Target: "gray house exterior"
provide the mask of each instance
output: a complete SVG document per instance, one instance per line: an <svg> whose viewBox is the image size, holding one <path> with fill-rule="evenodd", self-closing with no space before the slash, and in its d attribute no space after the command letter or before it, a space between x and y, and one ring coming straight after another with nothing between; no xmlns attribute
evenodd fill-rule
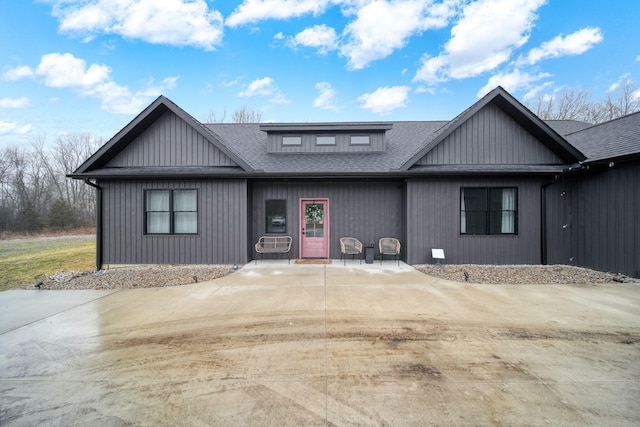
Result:
<svg viewBox="0 0 640 427"><path fill-rule="evenodd" d="M162 95L70 175L96 187L98 196L98 268L115 264L194 264L245 263L254 258L253 245L262 235L292 235L292 256L300 258L340 258L339 237L352 236L367 244L383 237L397 237L402 243L401 259L410 264L431 263L431 248L444 249L447 263L510 264L558 263L580 265L637 276L639 231L633 216L638 210L638 122L637 114L599 127L572 121L543 122L503 89L498 87L451 121L242 124L202 124ZM615 127L620 129L626 149L619 151L620 141L603 142ZM614 214L600 202L606 201L620 205ZM601 248L590 243L607 241ZM319 211L320 221L310 221ZM620 243L624 248L611 250Z"/></svg>

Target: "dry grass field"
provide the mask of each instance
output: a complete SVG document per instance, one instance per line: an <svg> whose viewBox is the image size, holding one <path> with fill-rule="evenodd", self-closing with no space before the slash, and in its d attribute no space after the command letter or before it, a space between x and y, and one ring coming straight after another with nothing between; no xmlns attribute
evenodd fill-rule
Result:
<svg viewBox="0 0 640 427"><path fill-rule="evenodd" d="M0 291L12 289L25 284L38 282L40 277L62 271L87 271L95 269L96 242L95 235L77 235L73 236L48 236L17 238L0 240Z"/></svg>

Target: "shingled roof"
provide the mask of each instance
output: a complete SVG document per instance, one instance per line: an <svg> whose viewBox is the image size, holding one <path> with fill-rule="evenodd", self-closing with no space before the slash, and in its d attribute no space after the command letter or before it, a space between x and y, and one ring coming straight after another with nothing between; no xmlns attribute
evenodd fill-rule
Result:
<svg viewBox="0 0 640 427"><path fill-rule="evenodd" d="M414 153L424 146L435 133L448 122L442 121L407 122L391 122L392 128L385 133L386 147L385 152L369 153L356 153L296 154L286 153L276 154L267 152L267 133L260 130L260 124L211 124L205 125L211 132L219 136L220 140L237 156L241 157L255 170L271 174L322 173L377 173L395 171ZM313 127L311 122L308 126Z"/></svg>
<svg viewBox="0 0 640 427"><path fill-rule="evenodd" d="M608 122L589 127L583 130L571 133L565 136L568 141L582 151L587 157L586 162L594 162L620 160L625 159L640 158L640 111Z"/></svg>
<svg viewBox="0 0 640 427"><path fill-rule="evenodd" d="M96 178L178 176L198 177L217 176L279 176L378 175L392 176L424 174L515 173L550 173L564 165L416 165L416 161L435 147L471 116L490 103L498 107L570 165L579 162L592 162L640 157L640 112L593 127L587 123L570 120L542 121L499 86L451 121L407 121L385 122L385 150L376 152L304 153L271 153L266 149L270 138L263 124L202 124L164 96L159 97L69 176L76 178ZM107 167L110 160L167 111L173 112L232 160L236 166L230 167L201 166L197 167ZM325 123L295 124L310 128L332 125ZM362 126L376 127L377 122L362 122Z"/></svg>

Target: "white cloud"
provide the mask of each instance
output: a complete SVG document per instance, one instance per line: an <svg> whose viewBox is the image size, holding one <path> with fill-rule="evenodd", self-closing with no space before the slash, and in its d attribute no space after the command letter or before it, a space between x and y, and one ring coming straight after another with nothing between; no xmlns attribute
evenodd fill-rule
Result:
<svg viewBox="0 0 640 427"><path fill-rule="evenodd" d="M533 83L545 78L550 77L550 74L545 73L532 74L516 69L514 71L505 73L498 73L490 77L486 85L478 91L477 96L479 99L498 86L502 86L507 91L512 93L520 89L528 87Z"/></svg>
<svg viewBox="0 0 640 427"><path fill-rule="evenodd" d="M315 85L315 88L320 92L313 102L313 106L327 110L338 111L341 109L337 106L336 93L329 82L320 82Z"/></svg>
<svg viewBox="0 0 640 427"><path fill-rule="evenodd" d="M289 101L280 91L274 80L268 76L263 78L257 79L251 82L245 89L238 93L238 96L243 97L263 96L270 97L270 102L275 103L288 103Z"/></svg>
<svg viewBox="0 0 640 427"><path fill-rule="evenodd" d="M246 24L258 22L267 19L286 19L294 17L299 17L311 13L315 16L317 16L325 11L331 0L245 0L242 4L237 7L225 21L227 26L234 27Z"/></svg>
<svg viewBox="0 0 640 427"><path fill-rule="evenodd" d="M603 40L603 36L599 28L584 28L564 37L560 35L549 41L543 43L539 48L535 48L530 51L525 60L529 65L534 64L546 58L554 58L562 56L575 55L581 54L592 48L596 44Z"/></svg>
<svg viewBox="0 0 640 427"><path fill-rule="evenodd" d="M333 50L337 48L338 37L334 29L325 25L318 25L308 28L297 34L286 43L291 47L302 46L316 48L320 54L326 54L329 50Z"/></svg>
<svg viewBox="0 0 640 427"><path fill-rule="evenodd" d="M406 86L395 86L391 87L382 87L371 93L361 95L358 99L361 103L361 108L370 110L375 113L385 114L391 112L392 110L406 106L408 99L408 95L410 91L410 87Z"/></svg>
<svg viewBox="0 0 640 427"><path fill-rule="evenodd" d="M88 67L84 60L76 57L69 53L62 54L58 53L51 53L42 56L40 63L35 71L35 75L44 76L46 85L52 87L81 87L90 88L107 80L111 70L108 66L93 64Z"/></svg>
<svg viewBox="0 0 640 427"><path fill-rule="evenodd" d="M26 108L30 106L30 100L26 97L22 97L18 98L4 98L0 99L0 108L13 108L17 109Z"/></svg>
<svg viewBox="0 0 640 427"><path fill-rule="evenodd" d="M110 79L110 68L104 65L93 64L89 65L83 59L77 58L69 53L51 53L43 55L37 68L33 70L28 67L19 67L23 69L28 68L29 72L22 71L21 75L25 77L42 77L46 86L58 88L69 88L84 96L88 96L100 99L102 109L113 113L128 114L134 114L138 112L152 99L175 86L177 77L165 78L160 85L153 84L150 80L144 88L133 93L126 87L119 85Z"/></svg>
<svg viewBox="0 0 640 427"><path fill-rule="evenodd" d="M261 95L266 96L272 95L277 89L275 82L272 78L268 77L263 78L255 80L248 85L245 90L241 91L238 95L242 97L248 97Z"/></svg>
<svg viewBox="0 0 640 427"><path fill-rule="evenodd" d="M345 28L344 34L348 41L341 48L341 55L348 57L348 68L353 69L361 69L366 67L370 62L387 57L395 50L404 46L410 37L431 28L440 28L446 26L457 10L458 1L446 0L437 5L421 0L411 0L391 1L381 0L366 3L358 9L354 9L357 18Z"/></svg>
<svg viewBox="0 0 640 427"><path fill-rule="evenodd" d="M536 12L547 0L479 0L465 6L460 19L451 31L451 39L445 44L443 53L434 57L426 55L422 58L422 66L415 75L414 81L432 84L450 79L460 79L476 76L494 69L508 60L515 49L520 47L527 41L534 22L537 18Z"/></svg>
<svg viewBox="0 0 640 427"><path fill-rule="evenodd" d="M611 93L622 87L631 87L634 85L634 81L631 78L631 77L630 73L625 73L615 82L610 85L606 92L610 94Z"/></svg>
<svg viewBox="0 0 640 427"><path fill-rule="evenodd" d="M0 135L22 135L26 134L30 132L32 128L29 124L21 126L14 122L10 122L0 121Z"/></svg>
<svg viewBox="0 0 640 427"><path fill-rule="evenodd" d="M61 32L81 36L87 41L100 34L117 34L127 38L143 40L150 43L180 46L192 46L212 51L221 41L223 34L223 17L218 11L210 10L205 0L129 0L56 0L52 14L59 19Z"/></svg>
<svg viewBox="0 0 640 427"><path fill-rule="evenodd" d="M26 66L19 66L9 70L3 74L5 80L13 81L18 80L24 78L33 77L33 71L30 67Z"/></svg>

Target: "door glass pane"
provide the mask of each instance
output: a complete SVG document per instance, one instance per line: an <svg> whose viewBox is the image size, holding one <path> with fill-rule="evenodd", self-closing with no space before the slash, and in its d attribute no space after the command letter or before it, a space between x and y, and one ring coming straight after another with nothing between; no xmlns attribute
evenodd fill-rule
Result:
<svg viewBox="0 0 640 427"><path fill-rule="evenodd" d="M316 237L324 237L324 204L309 203L305 203L305 215L306 221L305 232L307 238Z"/></svg>

